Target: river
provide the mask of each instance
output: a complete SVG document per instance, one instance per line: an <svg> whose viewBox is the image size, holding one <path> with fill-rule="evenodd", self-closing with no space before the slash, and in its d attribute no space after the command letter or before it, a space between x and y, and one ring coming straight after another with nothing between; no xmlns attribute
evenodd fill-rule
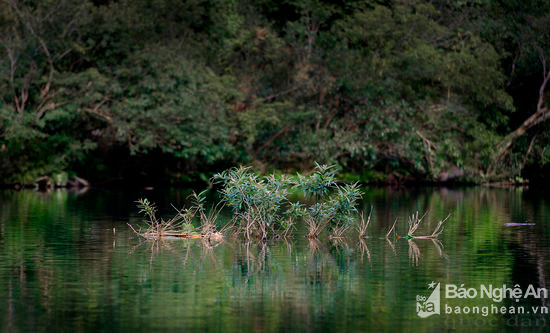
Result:
<svg viewBox="0 0 550 333"><path fill-rule="evenodd" d="M373 211L367 239L360 241L352 229L344 239L329 239L326 235L315 241L306 239L301 227L287 240L245 241L227 236L224 242L214 243L197 239L154 242L139 240L126 224L141 223L134 201L144 196L157 203L161 214L172 215L171 204L183 206L189 191L168 189L141 192L93 190L78 194L61 190L48 193L30 191L0 192L0 330L9 332L90 331L264 331L320 331L353 332L371 329L378 331L489 331L548 330L550 315L538 312L550 305L545 297L506 297L497 302L479 294L482 287L550 288L550 192L523 188L501 189L483 187L447 188L366 188L361 211ZM384 235L397 218L396 235L404 236L407 232L407 217L416 211L428 213L416 234L430 234L438 221L450 215L438 240L396 238L393 234L386 240ZM436 285L440 292L439 313L431 313L425 318L419 317ZM449 285L478 292L474 297L452 298L447 293ZM526 313L509 313L518 310L521 306ZM456 307L469 313L455 313Z"/></svg>

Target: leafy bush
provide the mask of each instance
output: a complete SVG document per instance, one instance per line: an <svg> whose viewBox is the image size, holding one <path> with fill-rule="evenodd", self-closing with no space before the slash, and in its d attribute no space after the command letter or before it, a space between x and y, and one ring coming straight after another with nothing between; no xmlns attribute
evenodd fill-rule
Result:
<svg viewBox="0 0 550 333"><path fill-rule="evenodd" d="M361 196L361 190L357 184L339 186L335 180L336 170L334 166L321 165L316 163L316 170L310 175L298 174L295 180L285 176L276 177L272 175L262 177L252 172L246 167L234 168L215 175L213 179L223 185L221 192L224 201L233 209L234 217L238 233L243 233L247 239L254 235L264 239L281 231L286 235L296 219L304 218L309 227L308 237L317 237L326 228L330 226L334 231L342 227L346 228L353 222L353 214L357 212L356 205L357 201ZM314 203L308 206L299 202L293 203L289 201L288 195L290 187L304 194L307 199L315 199Z"/></svg>
<svg viewBox="0 0 550 333"><path fill-rule="evenodd" d="M285 223L282 214L282 206L288 203L288 189L290 182L285 176L278 178L273 175L262 177L250 172L250 168L244 167L240 167L227 170L214 176L214 180L223 183L223 188L221 192L223 196L223 200L233 209L237 223L243 227L241 229L249 239L252 233L256 233L264 240L267 236L269 231L274 232L280 229L288 229L291 224Z"/></svg>
<svg viewBox="0 0 550 333"><path fill-rule="evenodd" d="M357 212L356 206L357 200L361 198L361 191L357 183L340 186L335 181L335 176L336 170L333 166L329 166L316 164L316 169L311 176L305 176L299 175L298 180L295 186L300 189L309 197L315 198L318 201L308 207L300 207L299 216L303 217L309 227L308 237L316 237L328 226L332 227L333 231L339 234L339 229L348 227L353 221L353 214ZM297 211L296 206L293 211Z"/></svg>

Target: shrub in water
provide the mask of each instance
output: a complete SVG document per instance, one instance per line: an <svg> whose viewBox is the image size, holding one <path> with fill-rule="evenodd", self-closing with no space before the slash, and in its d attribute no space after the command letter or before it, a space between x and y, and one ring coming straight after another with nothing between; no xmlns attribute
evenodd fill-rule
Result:
<svg viewBox="0 0 550 333"><path fill-rule="evenodd" d="M309 226L308 237L317 237L326 227L331 227L334 236L340 236L349 226L353 220L353 214L357 211L356 206L357 201L361 196L361 191L357 184L339 186L335 180L336 169L332 166L316 164L316 168L311 175L304 175L298 174L294 181L285 176L277 177L273 175L261 177L251 172L249 168L242 167L230 169L214 176L215 181L222 183L223 187L221 191L224 200L233 210L238 232L250 238L253 234L265 240L269 234L276 234L281 231L286 236L296 218L303 218ZM316 202L308 206L301 203L293 203L288 200L288 193L291 187L305 194L308 199L312 199Z"/></svg>

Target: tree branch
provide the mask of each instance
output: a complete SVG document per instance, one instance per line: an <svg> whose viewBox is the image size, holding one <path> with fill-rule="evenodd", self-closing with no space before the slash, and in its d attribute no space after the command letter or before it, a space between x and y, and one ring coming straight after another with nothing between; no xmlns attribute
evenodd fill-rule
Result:
<svg viewBox="0 0 550 333"><path fill-rule="evenodd" d="M87 112L97 117L98 118L103 120L110 124L114 123L113 122L113 118L110 115L100 111L99 110L109 99L105 97L102 101L97 104L92 108L89 108L83 109Z"/></svg>
<svg viewBox="0 0 550 333"><path fill-rule="evenodd" d="M265 148L268 146L276 139L280 136L284 134L290 127L292 125L288 124L287 124L280 130L273 135L261 146L254 152L254 159L256 159L257 155Z"/></svg>
<svg viewBox="0 0 550 333"><path fill-rule="evenodd" d="M515 130L506 136L497 146L497 151L493 158L493 162L489 169L489 173L494 173L496 165L508 151L514 141L521 136L528 130L536 125L541 123L549 118L550 118L550 110L548 106L544 106L545 102L545 93L546 87L550 79L550 71L547 71L547 65L545 56L543 50L538 46L539 58L542 62L543 74L543 80L539 89L539 94L536 111L528 118Z"/></svg>

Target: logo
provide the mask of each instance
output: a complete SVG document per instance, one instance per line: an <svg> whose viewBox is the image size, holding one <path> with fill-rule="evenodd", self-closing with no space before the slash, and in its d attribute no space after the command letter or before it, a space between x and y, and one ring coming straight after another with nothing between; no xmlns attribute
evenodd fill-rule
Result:
<svg viewBox="0 0 550 333"><path fill-rule="evenodd" d="M422 318L426 318L432 315L436 314L440 315L440 283L435 284L437 283L433 281L428 284L428 290L434 289L433 290L427 299L422 295L416 295L416 309L418 316Z"/></svg>

